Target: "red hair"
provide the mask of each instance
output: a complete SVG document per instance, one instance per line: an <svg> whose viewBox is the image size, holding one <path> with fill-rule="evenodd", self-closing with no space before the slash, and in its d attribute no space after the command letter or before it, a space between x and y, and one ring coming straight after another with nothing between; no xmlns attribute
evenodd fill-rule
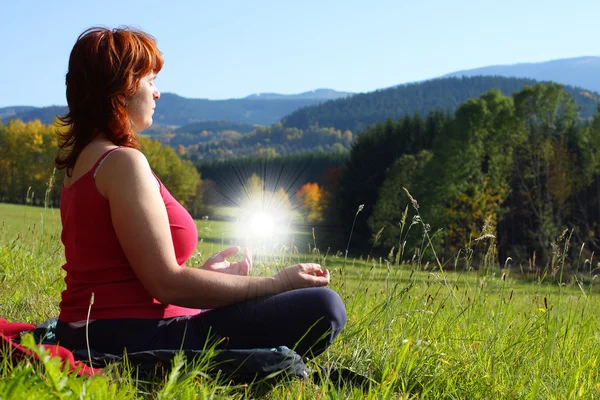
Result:
<svg viewBox="0 0 600 400"><path fill-rule="evenodd" d="M135 94L141 79L152 72L158 73L163 65L163 58L157 47L154 37L142 31L126 27L111 30L103 27L93 27L82 33L78 38L71 52L66 80L66 94L69 111L65 116L59 117L61 123L69 128L66 132L58 134L60 150L54 161L58 169L66 168L69 175L79 155L85 146L101 133L105 134L108 139L116 145L135 148L139 146L126 111L126 100Z"/></svg>

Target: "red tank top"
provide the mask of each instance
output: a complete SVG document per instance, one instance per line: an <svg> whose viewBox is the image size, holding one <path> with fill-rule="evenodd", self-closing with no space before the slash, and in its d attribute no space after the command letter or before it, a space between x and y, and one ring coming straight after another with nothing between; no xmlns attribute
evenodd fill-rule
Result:
<svg viewBox="0 0 600 400"><path fill-rule="evenodd" d="M94 294L94 303L91 309L90 320L128 318L159 319L198 314L200 310L162 304L152 297L145 289L129 264L118 240L112 224L109 203L98 191L95 182L94 174L103 159L115 149L111 149L102 155L91 170L67 187L62 188L60 204L61 219L63 228L61 238L65 248L66 264L62 267L66 272L66 288L62 293L59 319L64 322L73 322L86 320L92 291ZM160 190L167 211L173 243L178 264L182 266L193 253L197 245L197 228L190 214L177 202L158 178Z"/></svg>

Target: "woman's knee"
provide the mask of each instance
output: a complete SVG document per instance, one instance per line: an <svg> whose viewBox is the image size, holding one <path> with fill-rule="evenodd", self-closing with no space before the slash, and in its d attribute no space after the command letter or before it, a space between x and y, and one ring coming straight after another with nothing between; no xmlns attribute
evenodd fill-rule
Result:
<svg viewBox="0 0 600 400"><path fill-rule="evenodd" d="M336 291L327 288L319 288L314 290L312 295L315 296L316 306L315 304L315 309L320 315L323 320L329 325L331 330L337 333L342 330L346 323L347 319L346 310L343 301Z"/></svg>

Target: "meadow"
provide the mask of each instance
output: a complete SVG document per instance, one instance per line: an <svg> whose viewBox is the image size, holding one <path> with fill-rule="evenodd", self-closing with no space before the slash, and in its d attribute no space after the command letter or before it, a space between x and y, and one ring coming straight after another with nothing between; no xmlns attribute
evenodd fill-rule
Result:
<svg viewBox="0 0 600 400"><path fill-rule="evenodd" d="M325 382L318 384L297 380L279 383L265 392L259 392L257 384L239 385L207 377L202 371L202 364L186 364L167 377L150 382L139 381L127 373L127 367L110 369L104 374L86 378L60 371L56 362L45 358L41 363L22 362L14 363L5 358L0 364L0 399L60 399L83 398L114 399L154 398L159 399L257 398L376 399L555 399L600 397L598 345L600 340L600 299L593 274L571 277L556 281L539 276L535 279L527 279L514 271L491 264L484 268L467 271L444 271L433 264L390 264L385 259L344 258L344 249L326 251L327 238L311 238L310 233L295 232L299 243L314 243L311 247L300 245L281 246L277 254L257 254L254 274L265 274L290 263L305 261L320 262L332 271L331 287L344 298L348 315L348 324L333 346L307 366L316 369L316 363L329 367L346 368L373 379L371 385L364 389ZM0 317L13 321L37 323L58 315L58 302L64 285L62 245L60 241L60 217L57 209L0 204ZM233 222L198 220L200 244L189 265L200 266L207 257L232 244L235 228Z"/></svg>

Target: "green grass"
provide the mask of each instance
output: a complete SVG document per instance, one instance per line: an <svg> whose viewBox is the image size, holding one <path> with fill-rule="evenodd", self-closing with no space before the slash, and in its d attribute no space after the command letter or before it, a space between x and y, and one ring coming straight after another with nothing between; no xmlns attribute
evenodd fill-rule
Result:
<svg viewBox="0 0 600 400"><path fill-rule="evenodd" d="M542 280L528 281L508 270L490 269L468 272L442 272L436 269L428 271L406 265L392 266L381 260L366 262L349 258L345 268L343 256L316 252L301 254L288 245L278 255L257 260L257 273L266 273L290 262L319 260L332 271L332 286L344 299L349 317L347 326L334 345L316 361L321 364L348 368L372 378L376 383L367 391L299 381L281 383L264 395L257 395L255 386L235 386L203 377L200 366L185 366L181 373L150 383L137 381L120 368L109 370L106 374L87 379L60 371L55 361L47 360L41 365L24 361L15 365L5 359L0 364L0 398L108 398L112 399L149 398L305 398L334 399L338 398L373 399L400 398L500 399L600 398L599 359L597 350L600 344L600 300L592 277L583 284L573 279L562 285ZM57 315L60 292L64 287L62 266L63 260L58 212L38 208L0 204L0 318L36 323ZM235 227L232 222L198 221L200 243L193 264L200 265L206 257L235 241ZM327 238L317 238L320 244Z"/></svg>

